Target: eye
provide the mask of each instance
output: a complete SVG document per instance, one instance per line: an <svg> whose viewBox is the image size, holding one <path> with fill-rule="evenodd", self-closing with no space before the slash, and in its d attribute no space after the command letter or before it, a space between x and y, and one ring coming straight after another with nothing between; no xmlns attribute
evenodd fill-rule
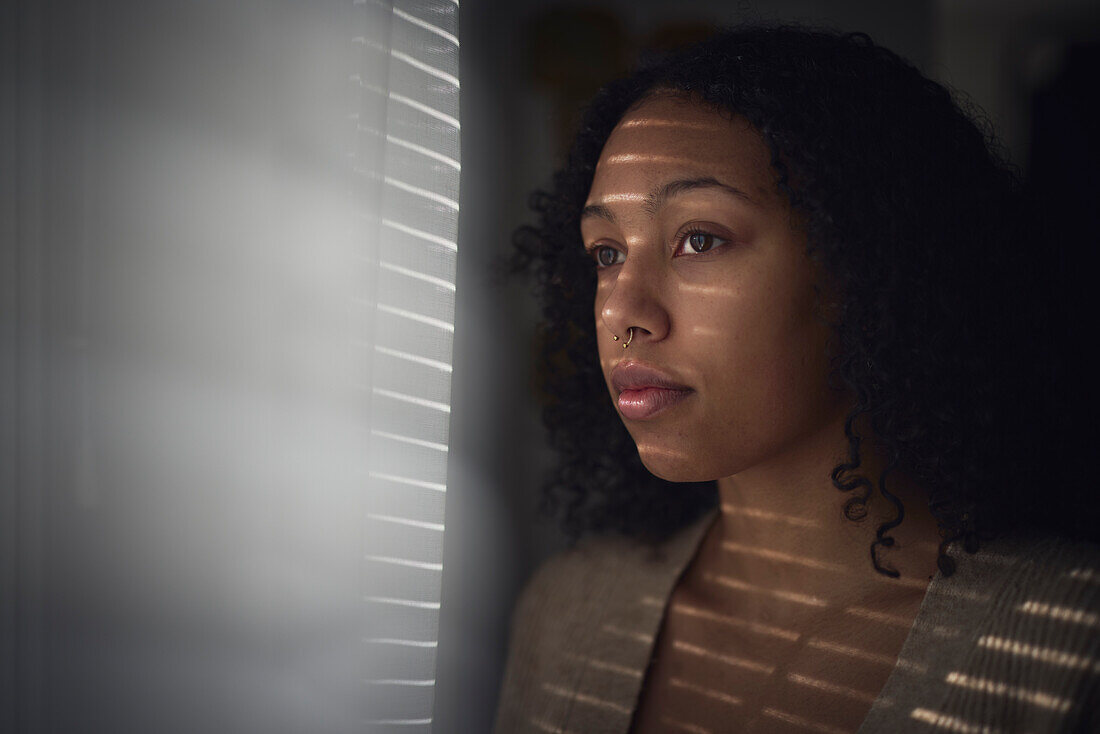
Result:
<svg viewBox="0 0 1100 734"><path fill-rule="evenodd" d="M697 229L693 229L682 235L674 256L701 254L714 249L728 242L728 240L708 231Z"/></svg>
<svg viewBox="0 0 1100 734"><path fill-rule="evenodd" d="M590 250L599 268L607 267L621 263L623 258L622 253L618 250L612 247L605 245L598 245Z"/></svg>

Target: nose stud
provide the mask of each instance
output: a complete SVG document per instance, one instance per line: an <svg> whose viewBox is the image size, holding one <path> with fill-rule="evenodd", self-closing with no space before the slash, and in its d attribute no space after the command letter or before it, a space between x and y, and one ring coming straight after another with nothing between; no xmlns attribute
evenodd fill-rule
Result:
<svg viewBox="0 0 1100 734"><path fill-rule="evenodd" d="M634 327L630 327L628 330L628 340L622 345L624 349L628 348L633 338ZM613 334L613 338L616 342L620 340L619 336Z"/></svg>

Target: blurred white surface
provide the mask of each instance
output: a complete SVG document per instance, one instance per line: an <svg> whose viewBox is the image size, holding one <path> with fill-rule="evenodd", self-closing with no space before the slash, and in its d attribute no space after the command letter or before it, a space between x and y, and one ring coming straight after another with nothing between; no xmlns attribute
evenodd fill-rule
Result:
<svg viewBox="0 0 1100 734"><path fill-rule="evenodd" d="M433 688L417 684L402 700L387 683L384 696L372 695L371 679L434 679L435 650L395 658L367 642L388 612L370 599L398 596L428 602L427 614L403 613L394 636L436 639L443 532L428 543L411 531L390 536L373 528L376 514L443 523L451 372L452 325L457 222L458 127L457 46L426 26L457 35L457 9L453 2L73 2L17 3L5 13L4 141L5 247L3 567L3 730L23 732L363 732L372 718L431 717ZM419 560L394 580L374 557Z"/></svg>

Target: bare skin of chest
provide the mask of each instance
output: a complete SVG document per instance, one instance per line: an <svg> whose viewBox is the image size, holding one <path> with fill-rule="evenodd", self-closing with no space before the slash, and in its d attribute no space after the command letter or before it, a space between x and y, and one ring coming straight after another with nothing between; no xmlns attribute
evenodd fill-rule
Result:
<svg viewBox="0 0 1100 734"><path fill-rule="evenodd" d="M632 732L686 732L696 734L727 732L836 733L857 731L889 676L924 596L928 579L896 580L862 574L858 582L850 577L855 571L759 548L740 548L711 532L672 595L655 646Z"/></svg>

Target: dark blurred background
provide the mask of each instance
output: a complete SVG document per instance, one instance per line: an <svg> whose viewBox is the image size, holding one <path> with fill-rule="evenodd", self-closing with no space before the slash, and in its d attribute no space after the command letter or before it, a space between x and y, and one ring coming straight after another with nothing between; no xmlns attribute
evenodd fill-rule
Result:
<svg viewBox="0 0 1100 734"><path fill-rule="evenodd" d="M1092 285L1092 254L1097 244L1100 158L1095 117L1100 63L1100 5L1092 0L919 0L885 3L874 0L782 0L729 2L721 0L611 0L580 3L469 1L461 7L463 157L451 464L434 731L447 734L490 731L506 655L511 605L534 568L563 544L555 529L536 520L540 479L552 458L546 448L532 382L536 305L522 281L497 287L490 278L494 262L510 251L510 231L531 219L525 204L532 189L547 185L566 148L577 110L601 84L624 73L641 48L668 48L703 37L714 27L745 21L791 21L864 32L979 108L1024 178L1037 208L1041 234L1034 243L1037 287L1050 293L1051 321L1047 345L1020 343L1021 359L1036 348L1058 350L1050 365L1060 389L1051 396L1052 414L1068 437L1053 460L1065 464L1090 454L1092 434L1084 420L1095 395L1089 338L1096 333L1095 308L1086 296ZM1071 479L1087 480L1083 468L1068 471Z"/></svg>

